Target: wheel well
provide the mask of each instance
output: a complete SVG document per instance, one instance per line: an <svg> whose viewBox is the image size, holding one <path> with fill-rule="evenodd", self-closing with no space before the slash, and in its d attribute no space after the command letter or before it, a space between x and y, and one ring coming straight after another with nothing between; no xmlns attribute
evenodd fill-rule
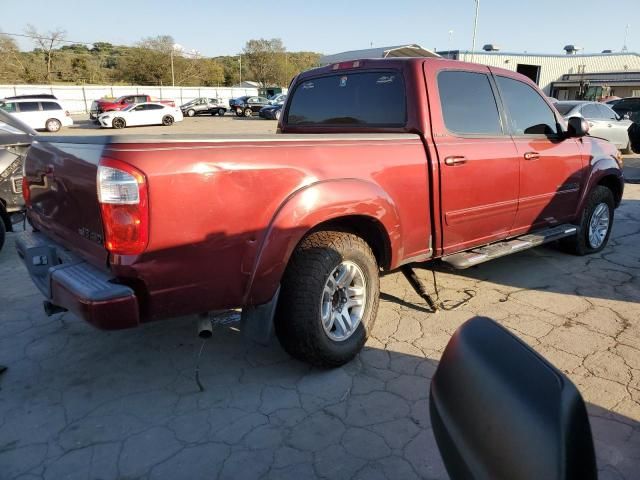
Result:
<svg viewBox="0 0 640 480"><path fill-rule="evenodd" d="M613 175L609 175L602 178L598 183L598 185L604 186L612 191L614 198L615 206L618 207L622 199L622 188L619 179Z"/></svg>
<svg viewBox="0 0 640 480"><path fill-rule="evenodd" d="M352 215L338 218L327 221L317 225L308 233L322 230L335 229L356 234L365 240L371 248L379 266L383 269L389 269L391 262L391 250L390 241L385 228L377 219L370 217L358 215Z"/></svg>

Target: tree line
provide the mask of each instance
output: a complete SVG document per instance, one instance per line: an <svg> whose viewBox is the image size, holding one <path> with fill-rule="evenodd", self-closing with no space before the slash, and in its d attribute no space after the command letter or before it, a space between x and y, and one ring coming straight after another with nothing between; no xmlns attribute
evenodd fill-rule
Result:
<svg viewBox="0 0 640 480"><path fill-rule="evenodd" d="M205 57L194 51L187 52L177 48L174 39L168 35L145 38L131 46L114 45L107 42L96 42L90 45L66 41L66 32L59 30L40 33L34 27L28 26L23 34L35 43L32 51L20 51L14 38L0 33L0 84L116 84L196 86L232 86L243 80L257 81L263 86L287 86L292 78L300 72L318 65L320 54L313 52L288 52L281 39L252 39L247 42L241 54L234 56Z"/></svg>

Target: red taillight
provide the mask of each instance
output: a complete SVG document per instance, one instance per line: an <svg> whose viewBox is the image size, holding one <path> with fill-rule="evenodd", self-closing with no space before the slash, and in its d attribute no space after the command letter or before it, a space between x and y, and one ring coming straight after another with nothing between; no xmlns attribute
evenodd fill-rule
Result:
<svg viewBox="0 0 640 480"><path fill-rule="evenodd" d="M26 205L29 206L30 204L30 191L28 181L26 175L23 175L22 180L22 194Z"/></svg>
<svg viewBox="0 0 640 480"><path fill-rule="evenodd" d="M98 168L97 179L98 198L100 203L105 236L105 246L112 254L129 255L134 255L142 253L148 244L149 230L149 212L147 182L144 174L125 162L106 158L101 160Z"/></svg>

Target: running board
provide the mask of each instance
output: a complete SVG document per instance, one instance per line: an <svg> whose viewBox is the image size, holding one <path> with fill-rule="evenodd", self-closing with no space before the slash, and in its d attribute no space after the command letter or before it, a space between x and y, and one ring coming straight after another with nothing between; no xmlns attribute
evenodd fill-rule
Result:
<svg viewBox="0 0 640 480"><path fill-rule="evenodd" d="M528 234L508 240L491 244L454 254L442 257L442 261L446 262L456 269L463 269L501 257L531 248L566 237L574 235L578 232L578 227L570 224L564 224L558 226Z"/></svg>

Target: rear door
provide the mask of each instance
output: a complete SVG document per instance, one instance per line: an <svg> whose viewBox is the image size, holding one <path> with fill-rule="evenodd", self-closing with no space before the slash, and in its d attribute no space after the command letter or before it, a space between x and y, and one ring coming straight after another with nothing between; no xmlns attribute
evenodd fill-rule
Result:
<svg viewBox="0 0 640 480"><path fill-rule="evenodd" d="M507 131L499 108L494 84L488 68L480 65L457 68L453 62L450 67L444 68L439 64L425 62L424 66L429 95L433 137L440 164L441 208L444 255L505 238L513 225L517 209L519 164L516 149Z"/></svg>
<svg viewBox="0 0 640 480"><path fill-rule="evenodd" d="M522 80L498 74L495 78L509 121L509 126L519 159L519 193L518 211L511 235L517 235L529 230L555 225L573 219L577 207L579 194L583 180L583 159L578 139L564 137L554 110L543 98L539 91L530 84Z"/></svg>

